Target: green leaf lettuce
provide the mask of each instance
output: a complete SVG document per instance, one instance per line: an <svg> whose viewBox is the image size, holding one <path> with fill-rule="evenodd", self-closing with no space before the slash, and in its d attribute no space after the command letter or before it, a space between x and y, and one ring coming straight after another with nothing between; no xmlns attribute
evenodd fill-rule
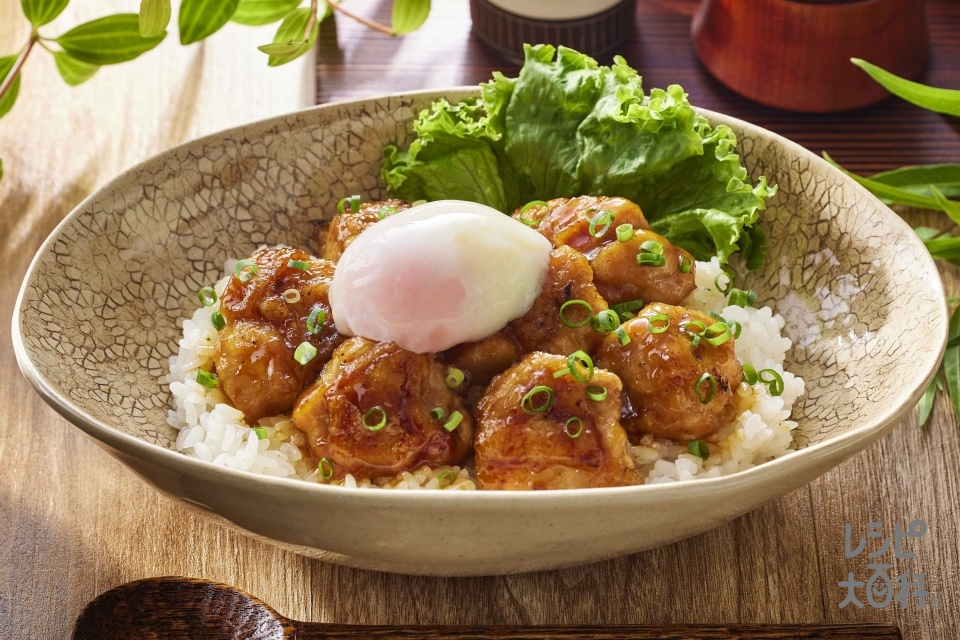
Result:
<svg viewBox="0 0 960 640"><path fill-rule="evenodd" d="M627 197L639 204L654 230L704 260L716 254L723 263L738 250L750 269L761 265L766 238L756 223L767 199L777 191L762 178L753 186L734 151L736 137L726 125L714 127L691 107L682 88L676 85L644 93L640 76L619 56L609 68L570 48L528 44L525 49L526 61L517 79L497 74L481 87L481 96L455 105L442 99L420 114L413 127L417 138L406 151L387 146L381 177L393 195L409 200L454 198L482 202L507 213L529 201L591 194Z"/></svg>

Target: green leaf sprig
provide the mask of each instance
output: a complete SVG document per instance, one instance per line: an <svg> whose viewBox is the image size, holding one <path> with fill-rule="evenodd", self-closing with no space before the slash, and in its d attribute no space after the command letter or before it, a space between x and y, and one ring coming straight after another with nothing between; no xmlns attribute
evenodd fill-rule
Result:
<svg viewBox="0 0 960 640"><path fill-rule="evenodd" d="M60 15L69 4L69 0L20 0L24 15L32 27L29 38L18 53L0 57L0 119L12 109L19 94L22 67L32 52L39 48L52 54L58 71L68 85L75 86L87 81L103 66L130 61L151 50L165 39L172 16L171 0L141 0L139 14L123 13L110 15L81 24L57 37L48 37L38 31ZM338 0L309 0L308 6L300 7L305 0L183 0L179 8L177 24L181 45L193 44L214 34L230 21L246 25L262 25L281 22L272 42L258 48L268 56L267 62L271 67L285 64L307 53L315 44L319 31L319 23L337 11L379 32L394 36L410 33L422 26L430 12L431 0L393 0L392 26L382 25L342 7Z"/></svg>
<svg viewBox="0 0 960 640"><path fill-rule="evenodd" d="M943 212L954 225L946 231L923 226L913 228L933 257L960 266L960 236L954 232L960 227L960 201L950 199L960 197L960 164L940 164L906 167L865 177L851 173L835 162L827 153L822 153L825 159L839 168L887 204L897 204ZM954 306L949 323L947 347L943 363L918 405L920 426L924 426L931 416L936 395L945 390L948 395L956 421L960 424L960 298L947 298L948 305ZM862 69L892 94L925 109L950 116L960 117L960 91L933 87L907 80L858 58L852 58L851 62Z"/></svg>

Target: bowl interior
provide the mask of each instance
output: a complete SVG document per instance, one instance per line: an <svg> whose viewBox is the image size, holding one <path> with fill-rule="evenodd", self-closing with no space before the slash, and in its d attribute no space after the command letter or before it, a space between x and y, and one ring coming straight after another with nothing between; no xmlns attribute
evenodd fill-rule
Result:
<svg viewBox="0 0 960 640"><path fill-rule="evenodd" d="M85 201L51 236L38 254L23 286L18 319L22 353L47 388L97 423L167 448L177 435L165 422L171 398L163 381L183 323L197 305L196 291L220 278L225 259L244 256L263 243L314 247L313 226L333 212L340 197L355 193L377 199L386 195L377 177L384 145L410 142L409 122L440 93L424 92L321 107L220 133L174 148L125 173ZM753 178L765 175L781 189L762 218L770 241L767 262L761 270L746 274L741 284L757 290L759 303L772 305L786 320L786 333L794 343L787 366L807 380L807 394L793 411L799 427L795 441L801 449L890 415L915 396L941 353L947 325L942 287L932 260L907 226L859 186L805 150L764 130L708 112L710 119L729 124L741 135L740 153ZM465 92L453 89L442 94L458 100ZM920 371L917 380L903 375Z"/></svg>

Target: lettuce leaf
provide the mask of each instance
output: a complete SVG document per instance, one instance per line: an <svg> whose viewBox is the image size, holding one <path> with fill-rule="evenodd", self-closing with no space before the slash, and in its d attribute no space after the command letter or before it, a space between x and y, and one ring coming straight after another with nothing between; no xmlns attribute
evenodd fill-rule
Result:
<svg viewBox="0 0 960 640"><path fill-rule="evenodd" d="M757 223L766 200L777 192L763 177L753 186L734 150L737 138L727 126L714 127L694 110L678 84L644 93L641 77L618 56L609 68L572 49L547 45L525 46L526 61L517 79L497 74L481 87L481 97L453 105L442 99L420 114L413 127L418 137L406 152L388 145L381 177L392 195L409 200L453 198L482 202L508 213L530 200L583 195L613 195L628 198L640 205L655 231L704 260L716 254L724 264L737 251L751 270L762 264L766 238Z"/></svg>

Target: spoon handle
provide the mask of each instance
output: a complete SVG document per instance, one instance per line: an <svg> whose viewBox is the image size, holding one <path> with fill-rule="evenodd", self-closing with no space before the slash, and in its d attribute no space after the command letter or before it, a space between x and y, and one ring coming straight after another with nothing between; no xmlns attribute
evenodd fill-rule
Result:
<svg viewBox="0 0 960 640"><path fill-rule="evenodd" d="M901 640L901 633L896 626L866 624L842 625L628 625L602 626L593 625L533 626L416 626L392 627L330 624L289 621L294 631L286 636L298 640L486 640L494 639L511 640L542 640L565 639L592 640L739 640L812 640L819 639L842 640L866 639L877 640Z"/></svg>

